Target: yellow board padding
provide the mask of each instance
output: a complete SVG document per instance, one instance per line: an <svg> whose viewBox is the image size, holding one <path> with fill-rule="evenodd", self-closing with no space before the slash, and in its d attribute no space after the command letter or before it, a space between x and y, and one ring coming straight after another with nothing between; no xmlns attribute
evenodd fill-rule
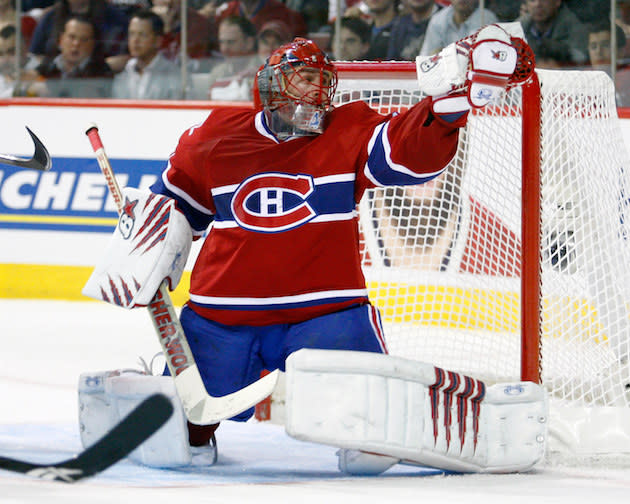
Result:
<svg viewBox="0 0 630 504"><path fill-rule="evenodd" d="M369 295L373 303L378 306L385 321L400 323L417 323L423 325L437 325L442 327L514 332L520 329L520 297L518 292L503 292L482 288L462 287L430 284L422 285L405 284L400 282L368 282Z"/></svg>
<svg viewBox="0 0 630 504"><path fill-rule="evenodd" d="M0 264L0 298L23 299L52 299L78 301L87 301L92 299L84 296L81 292L93 269L92 267L81 266L15 264ZM182 306L188 298L188 292L190 284L190 273L185 271L179 285L171 294L172 300L176 306Z"/></svg>
<svg viewBox="0 0 630 504"><path fill-rule="evenodd" d="M379 307L383 320L389 323L404 323L425 327L429 326L452 329L480 330L498 332L520 333L520 292L494 290L483 287L461 287L450 285L428 284L408 284L401 282L368 282L367 286L372 303ZM541 321L542 337L555 339L559 338L600 343L608 341L605 328L601 321L598 308L586 299L575 296L549 295L544 297Z"/></svg>

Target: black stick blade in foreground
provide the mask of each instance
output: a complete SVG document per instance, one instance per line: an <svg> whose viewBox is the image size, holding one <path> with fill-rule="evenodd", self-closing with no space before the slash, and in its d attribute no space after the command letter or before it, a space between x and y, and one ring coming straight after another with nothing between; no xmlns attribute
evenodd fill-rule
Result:
<svg viewBox="0 0 630 504"><path fill-rule="evenodd" d="M37 136L26 126L27 131L31 137L34 144L34 153L32 157L27 159L5 154L0 154L0 164L6 164L23 168L29 168L44 171L51 169L51 160L50 155L47 149Z"/></svg>
<svg viewBox="0 0 630 504"><path fill-rule="evenodd" d="M96 474L104 470L124 458L147 439L168 421L173 412L173 407L169 399L162 394L154 394L146 399L108 433L97 442L75 457L58 463L46 464L39 464L26 462L10 458L0 457L0 469L17 472L45 480L60 481L71 483Z"/></svg>

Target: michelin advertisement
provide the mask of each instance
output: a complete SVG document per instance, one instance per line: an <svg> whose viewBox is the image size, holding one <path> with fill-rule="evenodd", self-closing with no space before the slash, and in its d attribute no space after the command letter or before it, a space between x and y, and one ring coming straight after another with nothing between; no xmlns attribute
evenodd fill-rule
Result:
<svg viewBox="0 0 630 504"><path fill-rule="evenodd" d="M2 113L2 134L0 138L0 153L23 157L32 157L34 147L25 127L29 127L45 144L52 156L52 169L46 172L0 164L0 296L4 298L42 298L76 300L88 300L80 292L103 250L117 222L116 209L85 132L93 124L97 126L120 186L147 188L159 177L180 136L191 127L203 121L212 110L203 104L180 103L128 104L101 102L96 107L92 102L0 101ZM173 296L176 305L185 302L191 264L198 249L193 248L185 276Z"/></svg>

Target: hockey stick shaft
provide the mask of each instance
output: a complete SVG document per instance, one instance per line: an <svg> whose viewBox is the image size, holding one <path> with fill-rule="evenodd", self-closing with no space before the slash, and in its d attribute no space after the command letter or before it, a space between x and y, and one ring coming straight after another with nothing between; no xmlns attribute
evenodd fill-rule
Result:
<svg viewBox="0 0 630 504"><path fill-rule="evenodd" d="M234 416L253 406L271 394L276 383L279 372L276 370L244 388L226 396L214 397L208 394L167 289L166 282L163 282L148 306L149 313L159 340L170 372L175 381L176 388L187 417L192 423L202 425L212 424ZM123 207L122 195L96 126L92 124L86 132L96 156L97 160L119 212Z"/></svg>
<svg viewBox="0 0 630 504"><path fill-rule="evenodd" d="M169 399L162 394L154 394L146 399L121 421L109 432L99 440L77 456L61 462L49 464L32 463L6 457L0 457L0 469L21 473L41 479L60 481L71 483L96 474L106 469L128 455L166 423L173 413L173 407Z"/></svg>
<svg viewBox="0 0 630 504"><path fill-rule="evenodd" d="M26 128L34 144L34 153L32 157L27 159L5 154L0 154L0 163L23 168L29 168L42 171L46 171L50 169L52 162L48 151L44 145L36 135L27 127Z"/></svg>

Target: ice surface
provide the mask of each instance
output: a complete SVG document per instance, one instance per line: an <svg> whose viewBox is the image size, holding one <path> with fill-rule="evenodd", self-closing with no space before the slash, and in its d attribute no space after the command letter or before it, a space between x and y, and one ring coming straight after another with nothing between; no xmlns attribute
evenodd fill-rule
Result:
<svg viewBox="0 0 630 504"><path fill-rule="evenodd" d="M0 503L84 504L235 503L350 504L419 503L444 502L498 504L527 502L544 503L602 503L627 502L630 489L630 470L597 468L539 468L532 473L515 475L445 475L437 471L399 465L379 477L345 477L336 470L335 448L296 441L286 435L282 427L253 421L243 424L225 421L217 433L219 445L219 462L213 467L200 465L178 470L155 470L124 461L93 478L73 485L39 481L0 470ZM136 367L139 356L148 361L160 349L145 310L127 311L100 303L0 300L1 341L0 364L0 454L35 462L55 462L69 457L81 450L77 426L77 404L76 383L81 372Z"/></svg>

